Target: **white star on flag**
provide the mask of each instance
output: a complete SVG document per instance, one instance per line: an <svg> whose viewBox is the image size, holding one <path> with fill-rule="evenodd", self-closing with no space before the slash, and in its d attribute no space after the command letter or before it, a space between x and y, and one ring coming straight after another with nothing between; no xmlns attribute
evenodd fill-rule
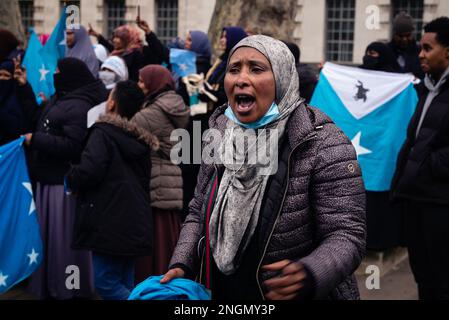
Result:
<svg viewBox="0 0 449 320"><path fill-rule="evenodd" d="M30 260L29 265L33 264L31 263L36 263L37 265L37 258L39 255L39 253L35 252L34 248L33 248L31 253L26 255L28 256Z"/></svg>
<svg viewBox="0 0 449 320"><path fill-rule="evenodd" d="M180 64L179 67L182 71L186 71L188 68L186 64Z"/></svg>
<svg viewBox="0 0 449 320"><path fill-rule="evenodd" d="M40 81L46 81L46 76L49 72L49 70L47 69L45 69L45 65L43 63L41 69L39 69L40 75L41 75L40 77Z"/></svg>
<svg viewBox="0 0 449 320"><path fill-rule="evenodd" d="M362 132L358 132L354 138L351 141L356 151L357 155L357 157L362 156L360 155L371 154L372 152L372 151L361 146L360 144L361 136Z"/></svg>
<svg viewBox="0 0 449 320"><path fill-rule="evenodd" d="M35 205L33 197L31 183L27 182L23 182L22 185L27 189L31 196L31 201L30 205L29 214L30 216L35 210Z"/></svg>
<svg viewBox="0 0 449 320"><path fill-rule="evenodd" d="M6 284L6 280L8 277L7 275L3 275L2 271L1 273L0 271L0 286L6 286L4 287L8 286Z"/></svg>

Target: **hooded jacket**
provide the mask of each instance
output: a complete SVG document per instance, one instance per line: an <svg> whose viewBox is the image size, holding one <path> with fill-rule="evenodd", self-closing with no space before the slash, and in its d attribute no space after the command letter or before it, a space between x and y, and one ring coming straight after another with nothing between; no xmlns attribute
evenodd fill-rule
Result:
<svg viewBox="0 0 449 320"><path fill-rule="evenodd" d="M170 141L170 136L173 130L186 128L190 115L190 111L185 105L181 97L172 90L160 94L152 100L147 101L144 105L142 110L135 115L132 120L138 126L154 134L160 140L160 147L159 151L151 151L152 168L151 175L151 194L152 206L158 208L168 210L181 210L183 205L183 184L181 170L179 166L171 162L170 157L171 148L177 143L174 141Z"/></svg>
<svg viewBox="0 0 449 320"><path fill-rule="evenodd" d="M34 180L46 184L63 184L63 179L71 164L77 162L82 151L87 133L87 112L94 106L107 99L107 91L103 83L99 80L94 81L66 94L60 98L55 94L46 104L40 106L36 105L35 97L30 85L18 86L17 95L27 115L30 125L29 131L34 132L31 144L31 175Z"/></svg>
<svg viewBox="0 0 449 320"><path fill-rule="evenodd" d="M77 195L77 213L75 221L73 247L79 249L87 249L100 253L116 255L145 255L152 249L153 228L149 192L149 184L151 165L149 158L150 149L157 150L158 146L157 138L134 125L127 120L116 115L107 114L100 117L90 130L87 144L82 154L80 164L71 168L66 177L66 183L68 188Z"/></svg>

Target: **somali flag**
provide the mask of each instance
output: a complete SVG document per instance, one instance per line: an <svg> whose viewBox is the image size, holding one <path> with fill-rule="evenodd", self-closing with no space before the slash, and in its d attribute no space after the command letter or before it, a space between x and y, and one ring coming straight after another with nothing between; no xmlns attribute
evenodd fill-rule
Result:
<svg viewBox="0 0 449 320"><path fill-rule="evenodd" d="M25 55L22 65L26 68L27 76L27 80L30 84L35 94L37 100L40 105L42 99L38 96L42 92L46 97L50 97L53 94L54 90L52 82L50 80L50 76L48 68L46 64L42 58L40 53L43 47L33 29L30 29L30 36L27 49Z"/></svg>
<svg viewBox="0 0 449 320"><path fill-rule="evenodd" d="M66 49L65 34L67 14L66 14L64 9L60 18L50 37L43 47L37 39L39 46L34 39L30 37L30 44L33 44L33 47L28 46L23 65L27 68L27 77L28 75L28 70L33 70L33 73L37 75L35 79L28 79L38 100L39 104L41 99L37 96L42 91L48 99L55 93L55 89L53 81L53 76L58 65L58 60L64 58ZM38 90L44 85L45 90Z"/></svg>
<svg viewBox="0 0 449 320"><path fill-rule="evenodd" d="M197 74L196 63L196 54L192 51L180 49L176 49L172 48L170 51L170 63L172 67L173 72L179 76L182 77L192 74Z"/></svg>
<svg viewBox="0 0 449 320"><path fill-rule="evenodd" d="M52 33L50 37L41 51L41 56L46 62L47 66L50 70L50 72L55 72L57 65L57 61L65 56L66 46L66 24L67 16L66 11L64 6L61 12L60 18Z"/></svg>
<svg viewBox="0 0 449 320"><path fill-rule="evenodd" d="M5 292L13 286L30 275L35 271L42 261L43 253L40 231L34 203L32 189L26 166L24 151L22 145L25 138L20 138L10 143L0 147L0 260L0 294Z"/></svg>
<svg viewBox="0 0 449 320"><path fill-rule="evenodd" d="M407 127L417 105L418 98L412 82L415 78L410 74L398 74L367 70L351 67L342 66L330 63L326 63L321 73L319 81L310 104L317 107L328 115L336 124L351 140L356 150L361 168L366 190L371 191L388 191L394 174L398 154L405 140Z"/></svg>

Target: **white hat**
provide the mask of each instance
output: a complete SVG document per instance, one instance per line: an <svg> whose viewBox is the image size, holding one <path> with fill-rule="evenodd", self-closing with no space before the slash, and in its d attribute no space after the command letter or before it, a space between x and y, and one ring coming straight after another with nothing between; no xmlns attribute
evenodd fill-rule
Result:
<svg viewBox="0 0 449 320"><path fill-rule="evenodd" d="M123 59L117 56L110 56L105 60L101 66L101 69L106 68L112 71L119 77L119 81L123 81L128 80L128 69Z"/></svg>

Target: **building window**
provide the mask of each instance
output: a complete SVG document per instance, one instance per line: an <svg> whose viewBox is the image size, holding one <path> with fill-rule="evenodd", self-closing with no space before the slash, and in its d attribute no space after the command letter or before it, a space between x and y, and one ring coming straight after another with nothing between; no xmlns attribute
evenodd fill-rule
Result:
<svg viewBox="0 0 449 320"><path fill-rule="evenodd" d="M354 37L355 15L355 0L327 0L327 27L326 50L326 57L327 61L340 62L352 62L353 58Z"/></svg>
<svg viewBox="0 0 449 320"><path fill-rule="evenodd" d="M399 13L403 11L407 13L412 16L415 22L416 37L418 41L421 39L423 28L424 0L393 0L393 18Z"/></svg>
<svg viewBox="0 0 449 320"><path fill-rule="evenodd" d="M167 44L173 38L177 37L178 33L178 0L157 0L156 3L157 15L156 32L159 38L163 43Z"/></svg>
<svg viewBox="0 0 449 320"><path fill-rule="evenodd" d="M118 27L126 24L125 15L126 11L125 0L105 0L106 20L106 34L108 38L111 38L114 30Z"/></svg>
<svg viewBox="0 0 449 320"><path fill-rule="evenodd" d="M20 0L19 2L19 6L22 19L22 23L25 31L27 34L30 28L34 27L34 5L33 0Z"/></svg>

